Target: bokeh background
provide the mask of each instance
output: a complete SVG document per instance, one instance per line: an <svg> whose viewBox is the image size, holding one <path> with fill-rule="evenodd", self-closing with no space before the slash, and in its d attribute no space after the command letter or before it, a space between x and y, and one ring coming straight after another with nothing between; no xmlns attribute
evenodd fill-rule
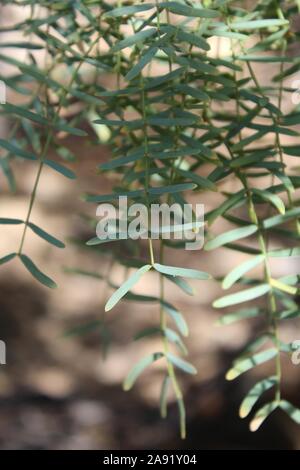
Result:
<svg viewBox="0 0 300 470"><path fill-rule="evenodd" d="M234 359L264 326L261 320L254 319L223 327L215 326L220 313L211 308L211 303L222 292L216 281L193 283L196 293L194 297L185 296L170 284L166 284L166 297L184 313L190 326L190 334L187 341L191 362L198 368L198 375L191 378L179 375L186 399L188 438L184 441L179 440L177 406L171 396L168 417L165 421L159 417L158 407L162 370L159 364L142 375L132 391L125 393L122 389L122 381L133 363L146 354L159 348L159 340L153 339L133 342L132 338L142 327L157 324L159 314L157 306L124 301L104 316L104 305L111 292L104 280L67 273L72 267L97 272L104 277L111 269L111 279L119 283L126 274L125 268L111 262L111 253L126 255L126 247L116 244L108 245L102 250L85 249L84 244L94 234L82 214L95 216L94 208L81 201L80 196L84 191L109 192L113 183L109 178L96 174L96 165L109 159L109 147L92 144L93 139L73 138L67 140L68 147L78 156L72 167L79 177L75 183L44 167L32 218L34 222L59 238L67 241L66 250L55 249L32 233L27 233L26 252L48 275L57 281L59 288L53 291L37 284L16 260L0 268L0 338L7 344L7 365L0 365L0 449L296 449L300 449L300 428L280 411L274 413L256 434L248 431L248 419L242 421L238 416L239 404L246 393L257 380L273 372L274 363L267 363L231 382L225 382L225 374ZM0 174L1 199L0 217L23 218L27 210L30 194L37 169L34 163L17 161L13 164L18 187L16 195L9 192L5 178ZM221 276L244 259L240 254L228 250L189 252L168 250L166 263L199 269ZM283 389L285 397L295 405L300 407L300 367L283 358ZM1 227L0 257L16 249L21 237L19 227ZM288 341L300 339L299 320L290 320L281 327L281 339ZM137 286L138 293L156 294L158 289L157 275L150 273ZM274 277L295 271L298 267L282 261L273 263ZM221 202L220 196L197 194L197 201L204 202L207 212ZM1 25L16 22L16 10L12 7L1 7ZM271 77L276 66L261 64L256 71L261 78ZM0 118L0 137L6 136L13 121ZM227 43L211 45L226 54ZM228 181L226 189L235 191L234 182ZM293 104L285 100L284 105L288 110ZM297 144L292 137L285 142ZM8 99L13 102L15 97L10 93ZM224 229L225 225L216 227L216 231ZM93 129L87 130L93 138ZM280 245L280 238L273 243Z"/></svg>

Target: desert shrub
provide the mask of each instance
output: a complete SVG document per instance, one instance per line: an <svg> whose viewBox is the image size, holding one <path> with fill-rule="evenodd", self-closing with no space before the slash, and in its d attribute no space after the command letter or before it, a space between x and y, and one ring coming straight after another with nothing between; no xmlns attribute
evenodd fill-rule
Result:
<svg viewBox="0 0 300 470"><path fill-rule="evenodd" d="M299 70L300 59L295 51L299 37L299 2L274 0L239 2L228 0L134 2L130 1L60 0L2 1L3 11L8 3L23 11L24 18L15 24L2 27L1 32L11 33L11 40L1 43L0 61L14 69L10 74L1 73L1 79L14 98L1 106L1 114L6 115L10 123L9 135L1 140L1 169L11 192L17 190L11 163L21 158L36 166L36 177L24 219L2 218L0 224L23 225L23 233L17 250L1 257L1 264L17 259L37 281L50 288L57 286L26 254L24 242L29 229L54 247L63 248L65 244L32 221L32 210L37 199L41 174L46 165L66 178L75 179L67 136L73 136L78 142L85 137L94 147L109 143L112 157L97 168L115 182L112 194L85 194L86 204L117 203L119 196L127 196L130 203L141 202L149 208L154 203L178 204L182 208L192 193L200 202L203 192L219 192L222 202L205 214L205 251L217 250L221 247L248 255L249 259L223 275L223 279L214 279L214 265L209 272L165 264L165 251L185 249L182 241L164 239L162 226L156 242L148 235L147 241L123 240L117 231L114 243L126 244L126 257L112 255L115 261L127 267L128 277L120 287L107 278L107 284L114 289L105 307L107 312L123 299L153 303L153 312L158 314L157 326L137 333L137 340L154 334L161 338L161 348L134 365L124 382L124 389L129 390L143 371L155 361L164 361L165 369L161 390L160 408L162 417L167 416L167 396L171 388L178 404L181 437L186 436L184 399L176 371L196 375L196 368L186 360L187 350L182 338L188 335L188 327L183 314L165 297L164 284L170 281L189 296L194 293L186 279L197 279L200 283L221 282L225 291L238 284L239 289L216 300L213 307L230 309L218 322L223 324L258 316L262 319L262 330L228 371L226 378L230 380L266 361L274 361L274 374L255 384L241 404L240 415L246 417L266 390L272 389L274 398L255 412L250 424L251 430L256 430L274 409L280 408L299 424L300 412L282 397L282 354L293 355L293 345L284 343L279 336L279 322L299 316L298 294L299 276L293 273L276 280L272 274L272 258L299 257L300 209L296 191L300 184L300 178L290 162L300 155L300 145L284 145L285 136L298 138L297 126L300 122L298 86L289 80ZM137 281L151 270L156 272L160 293L158 297L143 296L132 292ZM86 242L91 250L106 250L104 241L95 236ZM223 218L232 225L231 230L217 234L218 221ZM18 60L12 52L17 48L26 49L26 60ZM256 74L256 62L263 62L264 72L263 79ZM251 277L251 269L261 266L261 277ZM200 269L202 250L195 251ZM74 266L73 272L94 275ZM219 53L224 43L228 49L227 55ZM49 158L49 149L57 154L55 161ZM233 182L234 190L225 189L228 181ZM284 98L290 105L286 111L283 105ZM189 222L195 223L195 213Z"/></svg>

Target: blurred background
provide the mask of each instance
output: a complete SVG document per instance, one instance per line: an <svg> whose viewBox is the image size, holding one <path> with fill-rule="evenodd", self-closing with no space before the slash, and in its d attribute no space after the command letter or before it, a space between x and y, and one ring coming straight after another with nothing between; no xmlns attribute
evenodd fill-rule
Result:
<svg viewBox="0 0 300 470"><path fill-rule="evenodd" d="M58 283L59 289L50 290L36 283L18 261L14 260L0 269L0 337L7 345L7 365L0 365L0 449L289 449L300 449L300 428L280 411L273 414L257 433L250 433L248 419L242 420L238 417L239 405L246 393L257 380L273 373L274 365L272 361L242 376L234 382L226 382L225 375L233 360L264 326L260 318L225 326L215 326L221 313L211 308L212 301L222 293L216 281L192 283L197 293L194 297L186 296L166 282L166 297L185 314L190 328L188 340L189 360L198 368L198 375L191 378L178 374L184 391L187 410L187 438L184 442L179 439L177 407L171 396L167 420L160 419L158 408L162 371L159 364L146 371L138 380L133 390L125 393L122 389L122 382L132 364L145 355L159 348L159 340L153 339L133 342L132 337L143 327L157 324L159 314L157 305L122 302L105 316L104 305L111 293L104 280L67 272L74 268L95 272L104 277L111 268L111 277L117 284L127 275L125 268L111 262L111 252L126 254L126 248L120 244L107 245L101 250L83 247L85 242L94 234L81 214L95 216L95 208L81 201L80 196L85 191L103 193L110 192L113 181L95 172L96 165L109 159L109 148L93 144L90 139L73 137L66 142L78 160L71 166L79 177L75 183L48 169L44 168L32 217L33 221L50 233L67 242L64 250L55 249L32 233L27 233L25 251L41 269ZM17 188L15 195L9 192L5 178L0 174L1 199L0 217L24 218L37 169L35 162L14 162ZM226 250L206 253L168 250L165 263L204 270L220 276L243 260L242 255ZM296 406L300 407L300 367L283 358L283 395ZM18 226L1 227L0 257L16 249L20 241L21 233ZM158 291L158 278L150 272L139 284L136 291L143 294L156 295ZM299 321L291 320L281 326L281 339L287 341L300 339ZM296 267L282 261L273 263L274 277L293 272ZM222 199L211 194L199 196L207 211L217 206ZM14 8L6 7L1 15L1 24L16 22L17 18ZM6 137L13 121L0 119L0 137ZM267 77L263 63L257 70L260 77ZM272 77L274 64L267 64L267 75ZM225 189L235 191L234 183L229 181ZM296 145L294 138L287 138L286 143ZM227 44L212 45L224 49L225 55ZM8 101L13 102L15 96L9 95ZM281 240L276 240L274 245L280 246ZM292 103L284 102L287 110Z"/></svg>

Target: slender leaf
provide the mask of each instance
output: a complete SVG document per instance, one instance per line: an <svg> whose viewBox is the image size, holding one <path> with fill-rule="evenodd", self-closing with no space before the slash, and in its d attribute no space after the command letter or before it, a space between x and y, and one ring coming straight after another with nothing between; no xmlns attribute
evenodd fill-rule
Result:
<svg viewBox="0 0 300 470"><path fill-rule="evenodd" d="M219 247L231 242L247 237L253 234L257 231L257 226L253 224L245 227L240 228L231 230L220 235L209 241L205 244L204 249L208 251Z"/></svg>
<svg viewBox="0 0 300 470"><path fill-rule="evenodd" d="M154 362L158 360L164 356L164 354L159 352L155 353L153 353L140 360L130 371L127 376L123 384L123 387L125 391L126 391L130 390L141 373L149 366Z"/></svg>
<svg viewBox="0 0 300 470"><path fill-rule="evenodd" d="M245 418L251 411L253 407L259 399L264 392L268 390L272 387L276 385L277 381L277 376L273 376L265 379L255 384L247 394L242 402L239 410L239 414L241 418Z"/></svg>
<svg viewBox="0 0 300 470"><path fill-rule="evenodd" d="M39 282L47 287L52 288L56 288L57 286L55 282L50 278L40 271L30 258L26 255L22 254L19 254L20 258L22 262L26 268L32 275Z"/></svg>
<svg viewBox="0 0 300 470"><path fill-rule="evenodd" d="M270 287L269 284L264 284L251 288L232 294L223 297L215 301L212 305L216 308L222 308L241 303L252 300L264 295L270 291Z"/></svg>
<svg viewBox="0 0 300 470"><path fill-rule="evenodd" d="M276 356L278 352L274 347L269 349L265 350L247 358L243 360L238 361L236 365L231 369L227 372L226 377L227 380L233 380L245 372L246 372L254 367L270 360Z"/></svg>
<svg viewBox="0 0 300 470"><path fill-rule="evenodd" d="M186 361L176 356L171 353L167 353L166 356L169 361L177 367L184 371L185 372L193 375L197 374L197 370L196 369L193 365Z"/></svg>
<svg viewBox="0 0 300 470"><path fill-rule="evenodd" d="M33 223L32 222L28 222L28 224L27 224L37 235L51 244L59 248L65 248L65 244L45 231Z"/></svg>
<svg viewBox="0 0 300 470"><path fill-rule="evenodd" d="M144 274L152 268L152 266L150 265L146 265L139 269L122 284L113 294L107 302L105 306L105 311L108 311L112 309L119 301L140 279L143 275Z"/></svg>

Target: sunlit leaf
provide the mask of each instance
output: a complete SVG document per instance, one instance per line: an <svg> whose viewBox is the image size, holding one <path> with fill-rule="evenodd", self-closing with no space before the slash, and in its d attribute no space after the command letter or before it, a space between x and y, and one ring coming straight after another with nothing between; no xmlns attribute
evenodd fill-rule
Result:
<svg viewBox="0 0 300 470"><path fill-rule="evenodd" d="M235 366L227 372L226 377L227 380L233 380L242 374L246 372L256 366L268 361L276 356L279 352L274 348L272 348L258 353L243 360L237 362Z"/></svg>
<svg viewBox="0 0 300 470"><path fill-rule="evenodd" d="M112 309L119 301L140 279L143 275L144 274L152 268L152 266L150 265L146 265L139 269L122 284L113 294L107 302L105 306L105 311L108 311Z"/></svg>

